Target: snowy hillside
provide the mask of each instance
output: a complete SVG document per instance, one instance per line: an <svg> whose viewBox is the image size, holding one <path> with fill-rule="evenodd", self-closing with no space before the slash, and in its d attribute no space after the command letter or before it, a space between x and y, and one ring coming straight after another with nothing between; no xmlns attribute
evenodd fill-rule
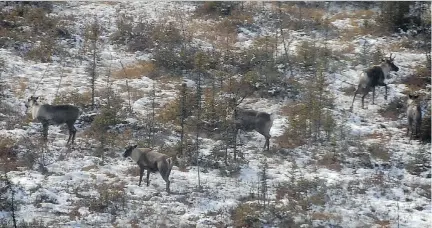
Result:
<svg viewBox="0 0 432 228"><path fill-rule="evenodd" d="M119 2L55 2L44 17L36 13L43 5L23 6L1 3L0 40L0 107L0 227L71 227L406 227L427 228L432 223L430 141L420 136L411 140L406 135L406 101L409 93L419 94L423 117L430 120L430 43L425 42L425 30L406 29L399 32L384 32L379 21L381 9L379 4L333 3L283 3L244 2L227 6L208 2L123 1ZM240 107L274 114L269 151L263 150L264 136L255 131L239 133L233 149L223 130L227 104L234 95ZM68 131L66 125L50 126L47 143L42 142L42 124L31 120L31 112L24 106L30 96L39 96L44 103L77 105L83 113L75 125L78 129L74 146L67 145ZM125 147L134 144L144 147L153 146L155 150L173 157L175 162L171 172L171 195L165 191L165 183L159 173L151 173L149 186L138 186L139 168L131 159L122 157ZM350 110L360 72L392 53L399 69L384 80L388 85L388 99L384 99L384 87L376 87L375 104L372 104L372 91L365 97L365 110L361 106L361 93ZM181 143L180 107L182 102L188 105L184 133L185 142ZM95 107L91 108L92 71L94 73ZM430 23L430 4L425 4L427 9L422 18ZM195 151L197 126L205 126L199 129L199 152ZM410 5L412 15L421 8L421 2ZM201 106L194 104L197 94L202 94ZM185 102L182 96L182 83L186 83ZM57 30L45 30L52 23ZM184 158L178 152L180 144L183 151Z"/></svg>

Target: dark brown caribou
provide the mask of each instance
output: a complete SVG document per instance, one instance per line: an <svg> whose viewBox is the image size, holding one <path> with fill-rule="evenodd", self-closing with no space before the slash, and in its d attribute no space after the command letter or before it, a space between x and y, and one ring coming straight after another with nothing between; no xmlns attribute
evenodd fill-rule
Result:
<svg viewBox="0 0 432 228"><path fill-rule="evenodd" d="M384 83L385 78L389 78L389 74L392 70L396 72L400 69L393 63L394 59L390 53L390 57L382 59L381 65L376 65L369 68L365 70L361 73L359 82L357 90L355 91L351 107L352 111L355 98L358 93L362 93L362 108L364 108L364 99L367 94L372 90L373 94L372 95L372 104L374 104L375 92L375 86L385 86L385 94L384 99L387 100L387 92L388 88L386 83Z"/></svg>

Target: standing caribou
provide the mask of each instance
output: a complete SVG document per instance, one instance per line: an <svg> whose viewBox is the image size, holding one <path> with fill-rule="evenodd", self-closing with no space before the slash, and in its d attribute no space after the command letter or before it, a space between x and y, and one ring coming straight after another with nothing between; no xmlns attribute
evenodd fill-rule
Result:
<svg viewBox="0 0 432 228"><path fill-rule="evenodd" d="M376 65L369 68L365 70L361 73L359 82L357 90L355 91L351 107L352 111L355 98L358 92L363 94L362 99L362 108L364 108L364 99L367 94L372 90L373 93L372 98L372 104L374 104L375 90L375 86L385 86L385 94L384 99L387 100L387 84L384 83L384 79L389 77L390 70L396 72L400 69L393 63L394 57L390 54L389 58L383 58L380 65Z"/></svg>
<svg viewBox="0 0 432 228"><path fill-rule="evenodd" d="M240 128L242 131L251 131L255 130L259 133L264 136L266 141L263 149L269 150L269 141L271 137L270 133L269 133L272 126L274 118L274 114L269 114L265 112L260 112L252 110L246 110L238 108L235 108L234 113L234 121L236 129L236 134Z"/></svg>
<svg viewBox="0 0 432 228"><path fill-rule="evenodd" d="M48 133L48 129L49 125L58 125L66 123L68 127L69 131L69 137L67 143L68 145L70 141L72 145L74 142L76 131L74 124L79 116L80 111L78 107L71 105L60 105L40 104L38 101L38 97L31 96L28 100L25 105L28 110L29 106L31 108L32 118L33 120L37 120L41 122L43 127L43 134L44 140L47 140Z"/></svg>
<svg viewBox="0 0 432 228"><path fill-rule="evenodd" d="M130 156L132 160L136 162L140 168L140 177L138 186L142 185L141 184L144 171L147 170L147 174L146 183L149 187L149 180L150 172L159 172L166 183L166 189L167 193L170 193L170 184L169 177L171 170L173 166L172 159L166 155L161 153L156 152L149 148L137 148L137 144L133 146L128 146L122 156L126 158Z"/></svg>
<svg viewBox="0 0 432 228"><path fill-rule="evenodd" d="M416 136L417 137L420 131L420 129L422 117L420 104L418 102L418 95L413 95L409 94L409 98L407 101L407 117L408 121L407 132L407 136L410 135L410 142L414 133Z"/></svg>

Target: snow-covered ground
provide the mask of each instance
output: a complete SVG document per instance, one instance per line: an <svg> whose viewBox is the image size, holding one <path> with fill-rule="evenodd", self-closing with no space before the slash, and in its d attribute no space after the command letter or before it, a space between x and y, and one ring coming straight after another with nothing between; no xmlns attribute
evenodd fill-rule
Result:
<svg viewBox="0 0 432 228"><path fill-rule="evenodd" d="M26 169L8 172L7 175L16 187L16 198L20 202L16 217L29 222L33 220L41 221L50 227L120 227L156 227L219 227L223 224L231 225L231 211L244 199L257 192L261 164L265 159L268 164L269 199L275 200L278 186L294 180L320 180L326 188L326 202L323 206L311 209L310 213L321 212L336 216L334 221L315 221L315 225L322 224L326 227L337 224L343 227L427 227L432 223L430 193L428 198L413 186L429 186L426 190L430 192L430 168L421 175L413 175L397 164L407 164L420 149L430 151L430 144L422 145L417 141L408 142L403 125L407 122L401 117L395 121L383 117L377 113L392 100L404 97L404 85L393 83L411 73L414 67L424 62L424 56L408 51L397 51L395 63L401 70L392 74L392 78L388 79L389 87L388 101L384 100L384 88L378 88L374 106L369 98L365 100L366 109L361 109L360 95L356 100L353 112L349 111L353 97L340 90L350 86L347 82L356 84L361 67L353 66L339 73L328 74L329 89L335 98L334 116L339 123L346 122L349 138L358 138L374 134L385 135L386 146L390 153L390 168L345 167L337 171L315 165L309 165L315 154L323 154L322 148L316 145L298 147L282 154L276 149L263 153L264 138L256 132L247 133L242 139L247 141L242 150L248 163L243 165L238 175L226 177L217 169L202 168L199 173L203 191L197 191L198 173L195 166L182 170L174 166L170 177L172 194L166 194L164 180L157 174L152 174L150 186L138 186L138 166L128 159L123 158L121 149L103 161L94 155L94 147L85 142L84 135L78 131L75 148L65 149L67 134L61 127L50 126L49 144L45 152L48 173ZM49 104L58 92L77 90L81 92L88 91L88 76L82 63L75 61L40 63L24 60L8 50L0 49L0 57L5 60L5 72L1 75L11 89L4 100L24 116L25 110L24 101L31 95L43 96ZM191 3L161 1L157 2L126 1L122 2L69 2L55 8L53 13L59 15L72 15L75 19L75 30L80 31L86 22L96 16L106 29L102 39L106 39L115 29L115 19L118 14L123 13L136 16L143 15L150 20L158 20L176 10L183 12L185 18L189 17L195 6ZM242 105L249 108L277 114L270 132L272 136L271 145L276 147L276 138L282 135L289 126L289 119L280 112L289 102L255 98L245 100ZM129 80L128 85L147 94L156 86L156 103L163 104L175 98L174 84L170 90L164 83L144 76L140 79ZM102 65L121 70L119 59L126 65L144 58L140 53L132 54L106 43L101 54ZM124 204L104 213L92 209L103 191L124 191ZM34 143L40 139L36 135L40 127L36 122L24 129L0 130L0 137L27 138ZM143 96L132 104L133 109L144 119L151 108L151 99ZM243 28L238 38L240 45L247 45L258 35ZM207 155L219 142L204 138L200 153ZM366 38L370 45L388 45L397 39ZM362 194L354 194L347 189L350 184L357 181L361 182L357 187L365 190ZM125 94L121 89L126 83L125 79L114 79L113 86L115 91ZM339 28L346 28L348 21L338 20L333 23ZM98 77L97 87L105 87L106 77ZM349 154L360 149L350 145L345 153ZM293 31L292 36L298 39L310 39ZM358 47L364 39L355 39L350 42ZM22 89L15 84L25 80L27 87ZM362 139L367 144L375 142L376 138ZM0 218L9 218L9 213L1 212ZM361 49L357 48L352 52L359 53ZM381 165L387 162L372 161ZM368 182L374 182L367 186L361 186ZM78 48L69 52L78 53ZM300 42L295 40L293 47Z"/></svg>

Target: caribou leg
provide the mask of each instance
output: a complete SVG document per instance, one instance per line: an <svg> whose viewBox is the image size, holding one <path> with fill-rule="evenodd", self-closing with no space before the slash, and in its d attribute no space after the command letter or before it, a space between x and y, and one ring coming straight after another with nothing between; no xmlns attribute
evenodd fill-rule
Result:
<svg viewBox="0 0 432 228"><path fill-rule="evenodd" d="M267 144L267 151L269 151L269 143L270 137L266 137L266 142L264 148L264 150Z"/></svg>
<svg viewBox="0 0 432 228"><path fill-rule="evenodd" d="M355 92L352 103L350 108L352 111L353 107L354 101L357 93Z"/></svg>
<svg viewBox="0 0 432 228"><path fill-rule="evenodd" d="M146 183L148 187L149 185L149 180L150 174L150 170L147 170L147 176Z"/></svg>
<svg viewBox="0 0 432 228"><path fill-rule="evenodd" d="M72 125L72 130L73 136L72 137L71 144L74 144L75 136L77 131L75 127L73 126Z"/></svg>
<svg viewBox="0 0 432 228"><path fill-rule="evenodd" d="M375 87L373 87L372 90L372 105L374 105L375 89Z"/></svg>
<svg viewBox="0 0 432 228"><path fill-rule="evenodd" d="M142 168L140 165L140 174L139 185L138 186L142 185L141 184L144 171L145 170L143 166Z"/></svg>
<svg viewBox="0 0 432 228"><path fill-rule="evenodd" d="M162 175L162 177L166 183L166 189L167 193L170 193L170 184L169 177L169 173L165 175Z"/></svg>
<svg viewBox="0 0 432 228"><path fill-rule="evenodd" d="M385 88L385 94L384 99L387 100L387 96L388 88L387 84L384 84Z"/></svg>
<svg viewBox="0 0 432 228"><path fill-rule="evenodd" d="M388 87L386 83L382 82L379 82L378 85L380 86L384 86L385 88L385 92L384 99L387 100Z"/></svg>
<svg viewBox="0 0 432 228"><path fill-rule="evenodd" d="M364 100L367 94L368 93L364 93L361 99L362 101L362 109L364 109Z"/></svg>
<svg viewBox="0 0 432 228"><path fill-rule="evenodd" d="M352 112L354 102L357 94L359 92L360 86L358 88L354 93L354 95L350 109L351 109Z"/></svg>
<svg viewBox="0 0 432 228"><path fill-rule="evenodd" d="M43 129L43 138L46 142L47 141L48 133L49 124L48 122L44 122L42 123Z"/></svg>
<svg viewBox="0 0 432 228"><path fill-rule="evenodd" d="M68 145L69 143L70 141L72 145L74 142L76 131L77 131L73 124L74 123L70 123L71 122L67 123L67 124L69 131L69 137L67 143Z"/></svg>
<svg viewBox="0 0 432 228"><path fill-rule="evenodd" d="M69 128L69 135L68 140L66 144L67 145L68 145L72 137L73 133Z"/></svg>

